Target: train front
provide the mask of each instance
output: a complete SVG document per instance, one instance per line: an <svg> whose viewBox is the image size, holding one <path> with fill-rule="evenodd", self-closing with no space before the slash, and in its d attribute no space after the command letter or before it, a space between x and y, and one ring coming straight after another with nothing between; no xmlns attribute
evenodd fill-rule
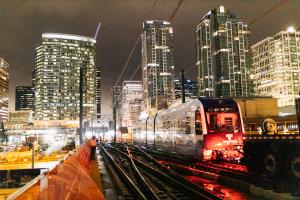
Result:
<svg viewBox="0 0 300 200"><path fill-rule="evenodd" d="M216 160L222 159L223 160L239 160L242 158L243 154L242 150L243 140L242 141L244 131L242 118L238 104L234 100L230 99L208 99L205 104L202 102L204 109L204 114L206 125L206 133L204 136L204 150L203 154L206 161L211 159Z"/></svg>

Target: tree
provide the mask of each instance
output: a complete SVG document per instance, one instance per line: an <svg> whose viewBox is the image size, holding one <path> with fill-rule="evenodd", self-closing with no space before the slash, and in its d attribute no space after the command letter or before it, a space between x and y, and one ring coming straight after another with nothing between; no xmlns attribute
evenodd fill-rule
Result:
<svg viewBox="0 0 300 200"><path fill-rule="evenodd" d="M0 125L0 141L1 143L8 142L8 140L7 129L4 128L4 125L3 120Z"/></svg>

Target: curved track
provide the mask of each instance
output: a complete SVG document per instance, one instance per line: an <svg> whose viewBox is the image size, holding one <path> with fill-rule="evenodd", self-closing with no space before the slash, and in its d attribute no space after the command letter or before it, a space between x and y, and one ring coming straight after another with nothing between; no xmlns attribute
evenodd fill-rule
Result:
<svg viewBox="0 0 300 200"><path fill-rule="evenodd" d="M122 181L123 187L123 194L127 194L126 190L131 192L133 198L138 199L204 199L223 199L224 196L220 193L213 192L188 181L179 174L168 168L160 163L155 159L144 151L130 148L123 146L117 148L109 145L101 146L101 151L104 156L107 157L114 169L115 173L119 176Z"/></svg>

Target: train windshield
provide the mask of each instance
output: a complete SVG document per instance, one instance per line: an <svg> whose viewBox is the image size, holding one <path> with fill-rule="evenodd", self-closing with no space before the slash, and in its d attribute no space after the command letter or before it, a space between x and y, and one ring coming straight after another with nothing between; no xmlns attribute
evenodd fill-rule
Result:
<svg viewBox="0 0 300 200"><path fill-rule="evenodd" d="M208 130L208 133L218 133L223 132L234 133L241 132L240 117L239 112L234 108L208 108L206 112L206 118Z"/></svg>

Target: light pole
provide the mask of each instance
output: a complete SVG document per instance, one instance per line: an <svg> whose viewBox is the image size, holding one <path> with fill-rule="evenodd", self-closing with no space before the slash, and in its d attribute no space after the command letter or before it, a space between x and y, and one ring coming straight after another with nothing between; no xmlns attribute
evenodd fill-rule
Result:
<svg viewBox="0 0 300 200"><path fill-rule="evenodd" d="M81 65L80 68L80 76L79 89L80 99L80 103L79 120L79 140L80 146L83 142L83 70Z"/></svg>
<svg viewBox="0 0 300 200"><path fill-rule="evenodd" d="M117 135L116 131L117 133L116 122L116 104L118 103L117 100L119 99L115 99L116 93L115 95L116 91L115 93L115 88L113 88L113 96L112 94L113 98L113 121L114 125L113 123L114 127L114 144L116 144L116 139Z"/></svg>
<svg viewBox="0 0 300 200"><path fill-rule="evenodd" d="M154 147L154 151L156 148L156 120L157 114L156 112L154 119L153 127L154 137L153 145Z"/></svg>
<svg viewBox="0 0 300 200"><path fill-rule="evenodd" d="M116 123L117 125L116 120L116 108L114 104L113 106L113 114L114 128L114 144L116 144L116 139L117 135L116 131L117 133Z"/></svg>
<svg viewBox="0 0 300 200"><path fill-rule="evenodd" d="M149 115L146 120L146 130L145 141L146 139L145 143L146 149L148 148L147 141L147 130Z"/></svg>
<svg viewBox="0 0 300 200"><path fill-rule="evenodd" d="M185 81L184 74L184 70L181 70L181 91L182 103L185 103Z"/></svg>

